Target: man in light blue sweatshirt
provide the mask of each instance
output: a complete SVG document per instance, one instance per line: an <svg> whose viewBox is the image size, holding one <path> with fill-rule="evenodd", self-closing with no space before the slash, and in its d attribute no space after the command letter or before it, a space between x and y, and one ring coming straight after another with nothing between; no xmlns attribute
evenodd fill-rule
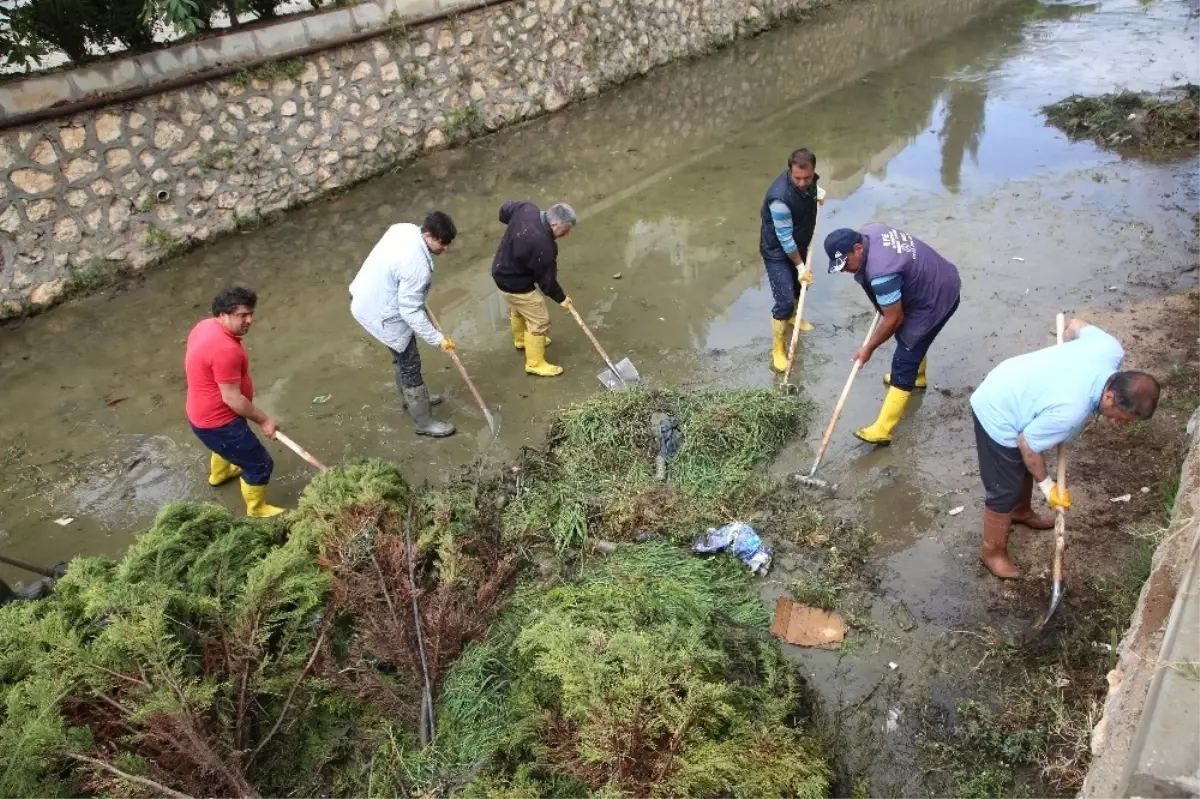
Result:
<svg viewBox="0 0 1200 799"><path fill-rule="evenodd" d="M1161 387L1151 375L1135 371L1118 371L1125 353L1117 340L1096 326L1072 318L1064 333L1064 343L1005 360L989 373L970 398L981 476L986 493L981 561L999 578L1016 578L1019 572L1008 557L1007 544L1012 522L1038 530L1054 527L1053 517L1036 515L1032 508L1032 491L1036 482L1052 508L1070 508L1070 493L1050 477L1043 454L1077 435L1096 414L1121 423L1151 418L1156 408Z"/></svg>

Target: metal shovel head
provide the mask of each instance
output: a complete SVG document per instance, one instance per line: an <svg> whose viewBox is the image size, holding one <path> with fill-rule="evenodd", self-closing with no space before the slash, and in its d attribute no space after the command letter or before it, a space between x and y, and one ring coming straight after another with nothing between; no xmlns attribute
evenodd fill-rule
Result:
<svg viewBox="0 0 1200 799"><path fill-rule="evenodd" d="M1034 624L1032 630L1036 633L1044 629L1059 605L1064 594L1064 586L1062 581L1054 581L1052 585L1052 594L1048 611L1045 615Z"/></svg>
<svg viewBox="0 0 1200 799"><path fill-rule="evenodd" d="M640 375L629 359L625 358L614 365L615 372L611 369L606 369L598 375L598 379L610 390L618 390L626 385L640 380Z"/></svg>
<svg viewBox="0 0 1200 799"><path fill-rule="evenodd" d="M487 423L485 427L481 428L477 436L480 453L487 453L495 443L499 434L501 423L500 409L484 409L485 418Z"/></svg>

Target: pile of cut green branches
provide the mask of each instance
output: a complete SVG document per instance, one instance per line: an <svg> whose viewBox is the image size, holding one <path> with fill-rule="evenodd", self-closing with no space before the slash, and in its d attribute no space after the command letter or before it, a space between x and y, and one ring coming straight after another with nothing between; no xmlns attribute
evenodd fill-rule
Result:
<svg viewBox="0 0 1200 799"><path fill-rule="evenodd" d="M415 491L390 463L367 461L333 469L312 480L295 511L273 520L246 520L210 504L169 505L121 559L77 558L50 598L0 606L0 796L518 795L523 796L821 796L832 780L825 758L811 735L801 680L766 634L767 615L743 566L730 558L700 559L666 540L619 546L612 556L547 583L521 568L520 553L566 551L596 534L628 542L649 521L630 510L653 490L673 498L653 524L669 534L747 506L756 494L751 475L805 421L806 403L766 389L688 395L637 390L604 396L560 415L547 450L526 453L519 487L512 478ZM653 480L656 435L648 418L656 410L678 420L684 440L663 484ZM571 513L583 514L569 540L556 533ZM433 735L424 722L426 686L434 699Z"/></svg>

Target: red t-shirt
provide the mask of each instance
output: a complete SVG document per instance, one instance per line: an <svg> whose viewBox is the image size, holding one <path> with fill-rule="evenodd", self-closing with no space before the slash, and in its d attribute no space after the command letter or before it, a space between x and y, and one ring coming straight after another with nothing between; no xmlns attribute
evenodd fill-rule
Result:
<svg viewBox="0 0 1200 799"><path fill-rule="evenodd" d="M185 364L187 383L186 411L189 421L197 428L214 429L240 418L223 400L219 384L240 383L242 394L248 399L253 400L253 386L248 369L248 357L239 339L233 335L214 317L198 322L189 334L186 347Z"/></svg>

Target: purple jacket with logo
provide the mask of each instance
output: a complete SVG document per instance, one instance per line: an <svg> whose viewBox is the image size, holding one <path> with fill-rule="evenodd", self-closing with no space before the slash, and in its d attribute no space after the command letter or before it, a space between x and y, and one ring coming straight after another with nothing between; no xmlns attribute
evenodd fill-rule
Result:
<svg viewBox="0 0 1200 799"><path fill-rule="evenodd" d="M871 280L898 272L902 278L901 301L905 318L896 334L897 341L911 349L932 329L948 315L959 298L961 283L957 268L921 240L887 225L873 224L860 229L864 251L864 267L853 275L877 310L882 311L871 288Z"/></svg>

